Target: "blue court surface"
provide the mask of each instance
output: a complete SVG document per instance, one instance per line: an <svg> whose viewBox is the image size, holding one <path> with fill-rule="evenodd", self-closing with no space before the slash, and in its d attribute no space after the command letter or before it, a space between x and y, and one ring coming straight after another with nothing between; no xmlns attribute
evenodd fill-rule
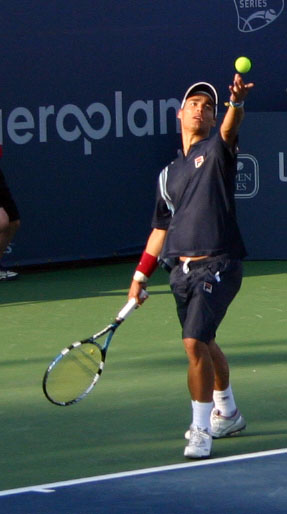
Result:
<svg viewBox="0 0 287 514"><path fill-rule="evenodd" d="M175 465L86 478L76 480L10 490L0 492L0 511L4 514L137 514L172 514L176 513L209 514L274 514L287 512L287 448L283 449L224 458L198 461Z"/></svg>

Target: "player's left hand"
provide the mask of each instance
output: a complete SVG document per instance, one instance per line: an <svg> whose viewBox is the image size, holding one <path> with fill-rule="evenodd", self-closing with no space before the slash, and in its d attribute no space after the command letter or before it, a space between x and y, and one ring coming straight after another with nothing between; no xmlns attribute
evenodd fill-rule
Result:
<svg viewBox="0 0 287 514"><path fill-rule="evenodd" d="M230 97L230 101L237 103L243 102L248 93L250 89L254 87L254 83L251 83L245 84L240 74L236 73L234 76L233 84L229 85Z"/></svg>

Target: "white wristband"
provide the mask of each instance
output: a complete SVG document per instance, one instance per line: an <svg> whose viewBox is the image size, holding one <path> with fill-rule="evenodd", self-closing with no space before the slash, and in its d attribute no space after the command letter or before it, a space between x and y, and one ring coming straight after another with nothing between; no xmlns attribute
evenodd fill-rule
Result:
<svg viewBox="0 0 287 514"><path fill-rule="evenodd" d="M234 108L242 108L244 105L244 101L238 102L234 102L230 100L229 103L230 106Z"/></svg>
<svg viewBox="0 0 287 514"><path fill-rule="evenodd" d="M141 283L146 283L148 281L148 277L143 273L140 271L136 270L133 277L134 280Z"/></svg>

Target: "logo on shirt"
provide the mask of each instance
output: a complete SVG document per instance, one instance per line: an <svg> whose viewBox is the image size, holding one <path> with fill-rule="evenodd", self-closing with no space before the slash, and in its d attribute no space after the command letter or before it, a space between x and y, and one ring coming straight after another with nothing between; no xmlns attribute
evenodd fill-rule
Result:
<svg viewBox="0 0 287 514"><path fill-rule="evenodd" d="M237 13L238 30L245 33L249 33L264 28L279 17L284 8L284 0L234 0Z"/></svg>
<svg viewBox="0 0 287 514"><path fill-rule="evenodd" d="M204 157L203 155L198 157L197 156L194 160L195 166L195 168L199 168L203 163L204 161Z"/></svg>
<svg viewBox="0 0 287 514"><path fill-rule="evenodd" d="M204 282L203 287L203 289L204 291L209 293L210 295L212 292L213 287L211 283L207 282Z"/></svg>

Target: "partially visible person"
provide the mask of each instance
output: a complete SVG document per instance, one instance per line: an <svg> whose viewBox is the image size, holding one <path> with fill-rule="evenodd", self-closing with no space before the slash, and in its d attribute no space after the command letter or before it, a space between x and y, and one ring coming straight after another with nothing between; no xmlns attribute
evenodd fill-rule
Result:
<svg viewBox="0 0 287 514"><path fill-rule="evenodd" d="M17 272L6 269L2 264L3 255L11 242L14 238L16 233L20 226L20 217L18 209L7 184L2 170L0 168L0 281L4 281L15 280L19 275ZM2 155L2 148L0 145L0 158Z"/></svg>

